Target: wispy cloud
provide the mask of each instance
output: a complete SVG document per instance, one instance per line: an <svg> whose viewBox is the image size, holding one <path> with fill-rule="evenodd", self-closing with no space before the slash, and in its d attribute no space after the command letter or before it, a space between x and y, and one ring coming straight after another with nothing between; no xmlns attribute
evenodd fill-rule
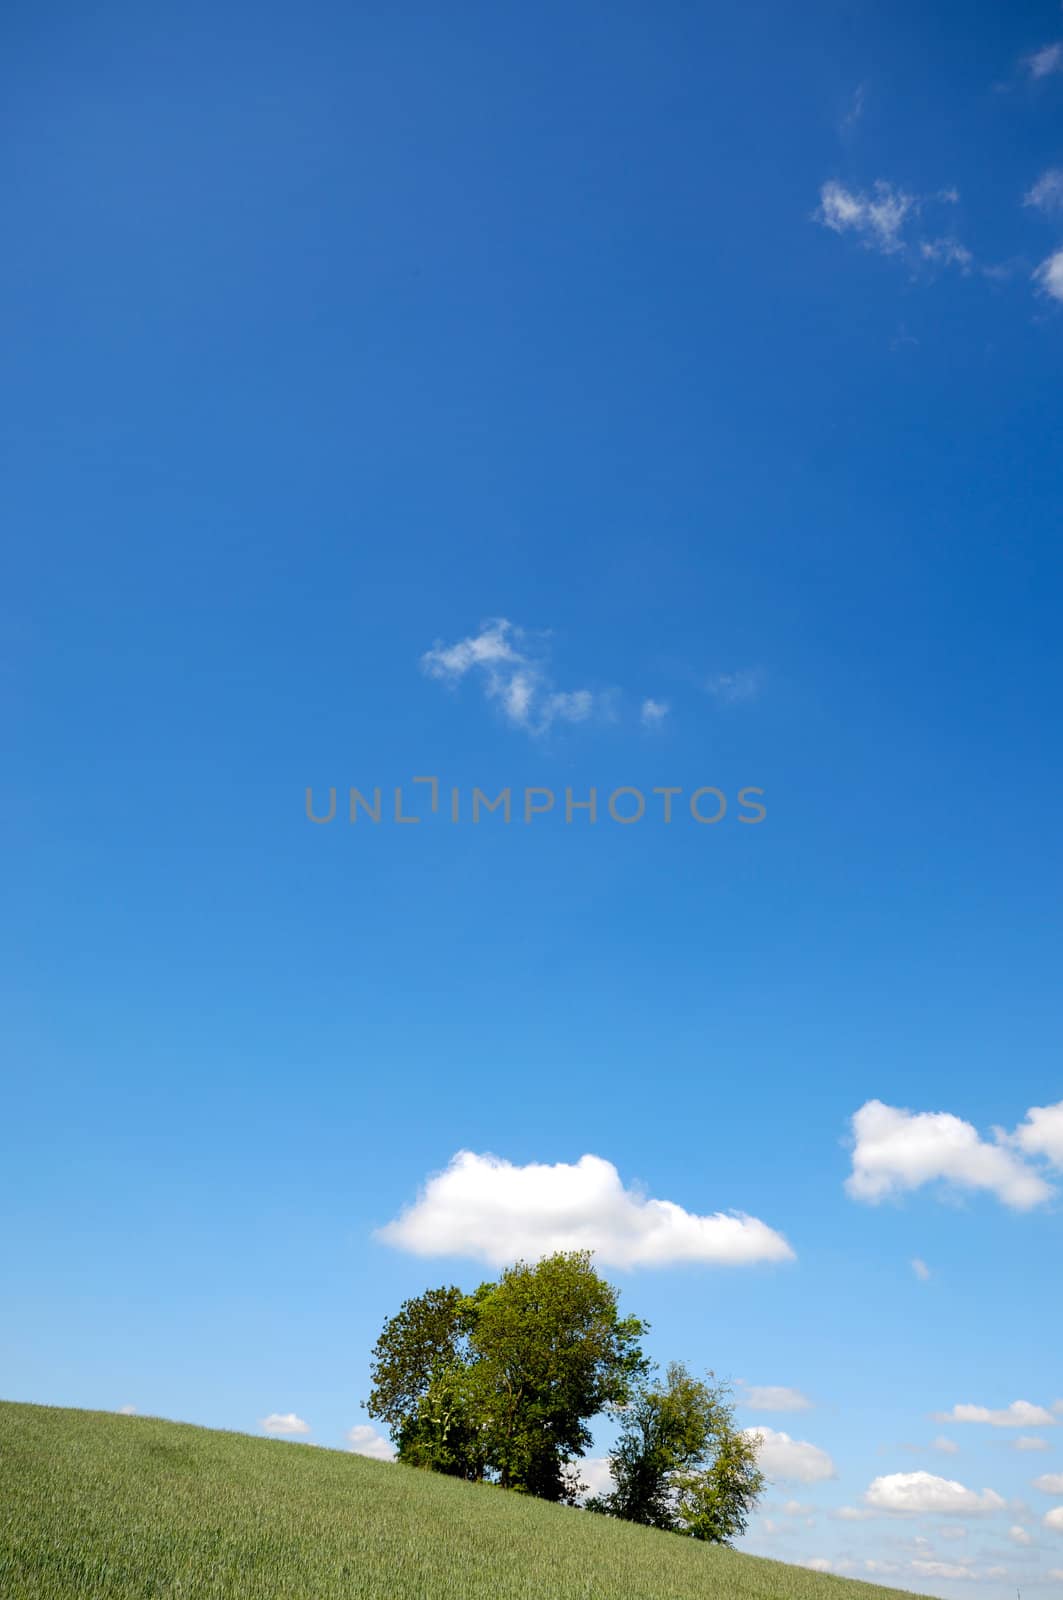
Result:
<svg viewBox="0 0 1063 1600"><path fill-rule="evenodd" d="M518 1258L536 1259L559 1250L591 1249L603 1264L625 1267L661 1266L698 1262L727 1266L791 1259L794 1253L784 1237L758 1219L738 1212L697 1215L670 1201L651 1198L624 1186L614 1164L590 1153L574 1163L516 1165L492 1155L461 1151L442 1172L429 1177L416 1202L376 1233L381 1241L420 1256L469 1256L497 1266Z"/></svg>
<svg viewBox="0 0 1063 1600"><path fill-rule="evenodd" d="M812 1409L812 1401L799 1390L783 1386L770 1386L742 1385L741 1403L750 1409L771 1412L797 1412Z"/></svg>
<svg viewBox="0 0 1063 1600"><path fill-rule="evenodd" d="M942 265L955 265L965 273L970 272L973 262L973 253L952 236L934 239L921 241L919 247L922 258L926 261Z"/></svg>
<svg viewBox="0 0 1063 1600"><path fill-rule="evenodd" d="M935 1420L957 1424L982 1424L1001 1428L1046 1426L1055 1424L1058 1420L1046 1407L1023 1400L1016 1400L1006 1407L995 1409L973 1404L957 1404L950 1411L934 1413Z"/></svg>
<svg viewBox="0 0 1063 1600"><path fill-rule="evenodd" d="M823 184L820 193L820 205L814 217L830 230L839 233L851 232L859 236L865 244L887 254L902 250L902 229L916 202L912 196L883 180L877 181L870 193L848 189L835 179Z"/></svg>
<svg viewBox="0 0 1063 1600"><path fill-rule="evenodd" d="M644 727L651 728L659 727L666 719L670 712L670 706L668 702L656 700L652 698L645 698L642 702L640 710L640 719Z"/></svg>
<svg viewBox="0 0 1063 1600"><path fill-rule="evenodd" d="M1050 168L1045 171L1031 187L1024 197L1023 204L1049 214L1063 210L1063 168Z"/></svg>
<svg viewBox="0 0 1063 1600"><path fill-rule="evenodd" d="M841 118L840 125L840 131L843 136L852 133L863 116L866 105L866 84L860 84L854 90L847 107Z"/></svg>
<svg viewBox="0 0 1063 1600"><path fill-rule="evenodd" d="M952 234L912 237L911 223L935 207L952 206L958 203L959 193L954 187L944 188L931 195L914 195L885 180L878 180L869 191L850 188L835 179L822 184L819 205L812 218L834 233L854 236L864 247L888 256L905 257L910 263L958 268L965 273L971 270L974 260L972 252Z"/></svg>
<svg viewBox="0 0 1063 1600"><path fill-rule="evenodd" d="M756 669L743 669L738 671L721 672L710 677L705 686L707 692L715 698L726 703L735 704L755 698L760 691L762 683L762 674Z"/></svg>
<svg viewBox="0 0 1063 1600"><path fill-rule="evenodd" d="M911 1263L912 1269L915 1275L920 1281L925 1282L929 1281L932 1275L931 1270L925 1261L918 1257L913 1259Z"/></svg>
<svg viewBox="0 0 1063 1600"><path fill-rule="evenodd" d="M422 670L433 679L453 686L470 676L478 681L486 697L497 705L506 721L533 735L542 735L557 723L574 724L586 722L608 705L606 696L596 696L590 689L558 690L551 677L547 635L533 635L503 617L484 621L479 632L449 645L439 642L421 657Z"/></svg>
<svg viewBox="0 0 1063 1600"><path fill-rule="evenodd" d="M1063 40L1047 44L1024 58L1022 64L1031 78L1038 81L1063 71Z"/></svg>

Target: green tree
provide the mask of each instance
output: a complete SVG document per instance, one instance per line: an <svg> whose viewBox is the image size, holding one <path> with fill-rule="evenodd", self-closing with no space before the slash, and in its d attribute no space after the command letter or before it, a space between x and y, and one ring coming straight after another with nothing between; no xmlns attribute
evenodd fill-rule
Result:
<svg viewBox="0 0 1063 1600"><path fill-rule="evenodd" d="M647 1326L636 1317L620 1317L617 1291L594 1271L589 1252L558 1253L533 1265L520 1262L467 1297L454 1287L437 1289L406 1302L384 1328L373 1351L369 1414L387 1423L402 1461L467 1478L489 1477L510 1488L551 1500L573 1499L578 1489L568 1470L591 1442L588 1423L597 1413L624 1405L647 1367L639 1342Z"/></svg>
<svg viewBox="0 0 1063 1600"><path fill-rule="evenodd" d="M615 1489L589 1503L589 1508L615 1517L717 1543L727 1543L743 1531L766 1482L756 1463L757 1441L736 1428L729 1388L712 1380L707 1383L695 1379L681 1363L670 1364L663 1382L642 1382L624 1415L619 1439L609 1458Z"/></svg>
<svg viewBox="0 0 1063 1600"><path fill-rule="evenodd" d="M574 1498L575 1491L564 1470L592 1443L588 1423L597 1414L626 1404L633 1381L647 1370L639 1342L647 1327L637 1316L620 1317L617 1291L594 1271L589 1252L556 1253L534 1265L517 1263L480 1300L472 1339L489 1457L501 1484L551 1500Z"/></svg>
<svg viewBox="0 0 1063 1600"><path fill-rule="evenodd" d="M482 1475L467 1391L470 1356L469 1336L475 1319L476 1300L452 1285L430 1290L403 1303L398 1313L385 1324L371 1356L372 1391L366 1407L370 1416L385 1422L402 1461L459 1476L476 1478Z"/></svg>

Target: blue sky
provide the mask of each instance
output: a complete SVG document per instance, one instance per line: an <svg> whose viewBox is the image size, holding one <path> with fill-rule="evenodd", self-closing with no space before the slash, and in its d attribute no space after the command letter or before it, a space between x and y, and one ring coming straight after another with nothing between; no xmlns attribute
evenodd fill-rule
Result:
<svg viewBox="0 0 1063 1600"><path fill-rule="evenodd" d="M367 1354L384 1317L430 1282L479 1282L492 1258L558 1243L558 1208L652 1325L651 1350L735 1379L745 1425L768 1428L773 1487L748 1547L945 1596L1058 1589L1063 1575L1063 1376L1059 1360L1061 1128L1059 482L1063 340L1063 14L1052 4L974 5L333 7L17 7L5 14L2 475L6 906L3 958L2 1393L15 1399L147 1412L252 1432L273 1416L333 1447L366 1423ZM473 787L513 792L514 820L469 817ZM382 790L381 822L345 820L349 787ZM607 800L620 787L647 797L640 822L614 822ZM334 823L307 821L306 788L340 795ZM718 824L689 815L699 787L728 800ZM555 793L554 810L522 821L526 788ZM741 823L742 788L763 790L764 821ZM600 817L563 809L596 789ZM681 790L670 825L655 787ZM420 823L393 821L395 787Z"/></svg>

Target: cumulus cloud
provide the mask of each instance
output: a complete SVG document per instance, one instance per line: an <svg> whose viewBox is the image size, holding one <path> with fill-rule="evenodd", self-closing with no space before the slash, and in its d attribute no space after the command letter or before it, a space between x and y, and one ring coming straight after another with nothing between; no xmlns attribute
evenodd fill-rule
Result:
<svg viewBox="0 0 1063 1600"><path fill-rule="evenodd" d="M615 1486L608 1457L583 1457L572 1463L568 1471L569 1477L584 1484L583 1498L609 1493Z"/></svg>
<svg viewBox="0 0 1063 1600"><path fill-rule="evenodd" d="M876 1511L901 1515L978 1515L989 1514L1003 1509L1007 1502L993 1490L985 1489L979 1493L957 1482L922 1471L910 1473L898 1473L878 1477L871 1483L864 1497L867 1504Z"/></svg>
<svg viewBox="0 0 1063 1600"><path fill-rule="evenodd" d="M1038 80L1063 71L1063 42L1053 42L1028 55L1023 63L1031 78Z"/></svg>
<svg viewBox="0 0 1063 1600"><path fill-rule="evenodd" d="M1013 1524L1007 1533L1010 1541L1020 1546L1027 1547L1033 1544L1032 1535L1024 1528L1018 1524Z"/></svg>
<svg viewBox="0 0 1063 1600"><path fill-rule="evenodd" d="M282 1414L272 1413L260 1420L260 1427L267 1433L278 1436L307 1436L311 1431L310 1425L294 1413Z"/></svg>
<svg viewBox="0 0 1063 1600"><path fill-rule="evenodd" d="M872 1099L852 1117L853 1169L845 1188L854 1199L875 1203L937 1182L959 1189L989 1192L1014 1210L1029 1210L1049 1200L1055 1190L1009 1146L1006 1135L997 1130L995 1144L982 1139L973 1125L952 1114L941 1112L916 1113Z"/></svg>
<svg viewBox="0 0 1063 1600"><path fill-rule="evenodd" d="M796 1412L812 1409L812 1401L801 1392L793 1388L782 1386L770 1386L742 1385L741 1402L750 1409L773 1412Z"/></svg>
<svg viewBox="0 0 1063 1600"><path fill-rule="evenodd" d="M825 1557L813 1557L805 1560L801 1565L810 1570L821 1573L828 1573L833 1571L834 1565L832 1561Z"/></svg>
<svg viewBox="0 0 1063 1600"><path fill-rule="evenodd" d="M391 1443L374 1428L366 1424L356 1424L348 1430L346 1437L352 1452L374 1459L384 1461L394 1461L395 1451Z"/></svg>
<svg viewBox="0 0 1063 1600"><path fill-rule="evenodd" d="M505 720L529 733L544 734L556 723L581 723L605 707L605 698L594 695L589 689L557 690L551 679L545 635L533 636L504 617L484 621L479 632L448 646L440 641L421 657L422 670L433 679L454 686L470 675L478 681L486 697L498 706Z"/></svg>
<svg viewBox="0 0 1063 1600"><path fill-rule="evenodd" d="M1063 168L1047 169L1034 184L1024 197L1024 205L1038 209L1046 213L1054 213L1063 209Z"/></svg>
<svg viewBox="0 0 1063 1600"><path fill-rule="evenodd" d="M120 1407L118 1411L118 1415L124 1415L129 1416L136 1415L136 1408L130 1404L127 1404Z"/></svg>
<svg viewBox="0 0 1063 1600"><path fill-rule="evenodd" d="M1043 1524L1046 1528L1056 1531L1063 1532L1063 1505L1051 1509L1045 1516L1043 1520Z"/></svg>
<svg viewBox="0 0 1063 1600"><path fill-rule="evenodd" d="M1063 1496L1063 1473L1052 1473L1039 1476L1034 1482L1034 1487L1048 1494Z"/></svg>
<svg viewBox="0 0 1063 1600"><path fill-rule="evenodd" d="M827 1452L808 1442L796 1440L786 1433L759 1425L744 1429L746 1435L758 1441L757 1461L769 1480L810 1484L833 1479L837 1474L834 1462Z"/></svg>
<svg viewBox="0 0 1063 1600"><path fill-rule="evenodd" d="M829 1514L836 1520L852 1522L864 1521L873 1519L878 1513L869 1507L858 1507L847 1505L843 1505Z"/></svg>
<svg viewBox="0 0 1063 1600"><path fill-rule="evenodd" d="M640 713L640 719L644 727L659 727L669 715L670 707L667 702L655 700L651 698L645 698L642 702Z"/></svg>
<svg viewBox="0 0 1063 1600"><path fill-rule="evenodd" d="M1058 1419L1045 1407L1023 1400L1016 1400L1005 1408L995 1409L973 1404L956 1404L951 1411L934 1413L934 1421L968 1424L984 1424L1003 1428L1054 1425Z"/></svg>
<svg viewBox="0 0 1063 1600"><path fill-rule="evenodd" d="M1015 1130L1014 1143L1029 1156L1044 1158L1055 1167L1063 1170L1063 1101L1049 1106L1031 1108L1026 1114L1025 1121ZM1059 298L1063 298L1063 250L1059 254L1061 280Z"/></svg>
<svg viewBox="0 0 1063 1600"><path fill-rule="evenodd" d="M517 1165L491 1155L460 1151L443 1172L430 1176L416 1202L376 1233L381 1241L421 1256L471 1256L499 1267L518 1258L536 1259L558 1250L591 1249L602 1264L621 1267L664 1266L695 1262L726 1266L793 1259L794 1253L784 1237L758 1219L739 1212L697 1215L670 1201L653 1199L623 1185L615 1165L589 1153L575 1163Z"/></svg>

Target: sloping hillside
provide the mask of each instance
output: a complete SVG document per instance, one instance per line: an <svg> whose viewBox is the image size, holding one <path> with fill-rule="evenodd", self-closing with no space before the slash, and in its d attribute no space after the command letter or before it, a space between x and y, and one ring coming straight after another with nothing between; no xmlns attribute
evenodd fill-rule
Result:
<svg viewBox="0 0 1063 1600"><path fill-rule="evenodd" d="M828 1577L523 1498L333 1451L141 1418L0 1402L0 1593L4 1600L214 1600L534 1600L883 1600L896 1592Z"/></svg>

